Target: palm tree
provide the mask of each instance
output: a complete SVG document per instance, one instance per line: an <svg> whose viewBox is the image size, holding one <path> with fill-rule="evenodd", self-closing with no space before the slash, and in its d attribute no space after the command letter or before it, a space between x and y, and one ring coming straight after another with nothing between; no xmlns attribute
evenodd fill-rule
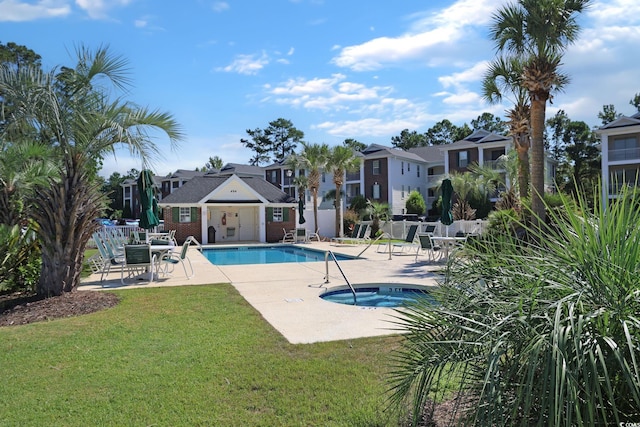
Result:
<svg viewBox="0 0 640 427"><path fill-rule="evenodd" d="M335 185L335 202L336 216L335 231L336 235L342 237L344 233L342 215L342 201L341 190L344 183L346 172L352 172L358 170L360 163L360 159L355 156L352 148L344 146L334 146L330 152L327 163L327 170L333 174L333 182Z"/></svg>
<svg viewBox="0 0 640 427"><path fill-rule="evenodd" d="M183 137L180 128L170 114L141 107L119 99L112 101L103 85L110 81L116 90L126 88L128 84L126 62L120 57L111 55L107 48L101 47L93 51L80 47L76 52L78 59L75 68L55 69L48 73L26 67L18 70L3 69L0 75L0 90L18 107L10 119L9 133L2 136L7 140L19 141L35 133L40 140L49 143L57 161L57 176L48 180L47 185L37 187L38 196L30 200L34 207L33 219L39 224L38 232L42 247L42 267L37 292L42 296L52 296L75 290L79 284L85 245L97 227L93 219L99 215L106 202L96 178L97 162L106 154L114 154L117 146L126 145L132 154L140 158L145 168L159 155L158 147L149 139L148 130L164 131L173 145ZM102 85L95 85L97 78Z"/></svg>
<svg viewBox="0 0 640 427"><path fill-rule="evenodd" d="M311 191L313 202L314 219L315 233L319 233L318 216L318 193L320 185L321 175L325 168L329 152L329 146L326 144L310 144L302 141L303 150L300 153L290 156L288 163L290 167L294 170L301 168L305 169L308 173L307 180L307 188Z"/></svg>
<svg viewBox="0 0 640 427"><path fill-rule="evenodd" d="M45 185L54 172L53 165L51 161L49 147L37 142L28 140L20 143L11 144L7 143L0 151L0 224L5 224L11 226L21 224L29 215L29 206L25 206L24 202L34 193L36 185Z"/></svg>
<svg viewBox="0 0 640 427"><path fill-rule="evenodd" d="M529 193L530 164L529 159L530 137L530 108L527 90L521 85L522 63L516 58L509 58L499 57L490 64L483 81L483 97L492 104L501 102L504 97L513 97L513 106L506 111L510 133L513 138L516 151L518 155L518 168L517 172L519 193L521 199L527 198Z"/></svg>
<svg viewBox="0 0 640 427"><path fill-rule="evenodd" d="M576 15L583 11L589 4L591 0L518 0L503 7L494 14L490 34L496 45L498 52L517 59L523 64L522 85L528 92L531 105L531 164L532 210L535 216L534 221L545 222L545 208L542 198L544 191L544 154L543 137L545 118L546 102L551 99L551 92L561 89L568 81L568 77L559 71L563 54L568 46L576 40L580 28L576 21Z"/></svg>
<svg viewBox="0 0 640 427"><path fill-rule="evenodd" d="M367 200L366 212L369 216L372 222L371 227L371 231L370 235L373 240L375 238L380 228L380 221L385 222L389 219L390 213L390 208L387 203L373 202L371 200Z"/></svg>
<svg viewBox="0 0 640 427"><path fill-rule="evenodd" d="M469 203L470 196L478 194L484 193L486 190L483 184L483 180L478 176L470 172L466 172L464 173L451 173L450 178L453 189L457 196L457 201L453 208L454 214L454 219L459 220L468 220L475 219L475 209L472 209Z"/></svg>

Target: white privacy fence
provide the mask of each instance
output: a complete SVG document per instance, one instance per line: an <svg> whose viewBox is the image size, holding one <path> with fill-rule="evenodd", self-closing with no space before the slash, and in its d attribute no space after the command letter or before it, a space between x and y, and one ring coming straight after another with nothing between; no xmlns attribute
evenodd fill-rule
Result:
<svg viewBox="0 0 640 427"><path fill-rule="evenodd" d="M427 225L435 225L434 235L439 236L454 235L459 231L468 234L482 234L486 229L489 223L485 220L458 220L447 227L438 222L394 221L389 221L385 223L381 222L380 227L384 232L388 233L394 238L402 239L406 236L408 227L413 224L417 224L419 233L426 231ZM337 237L335 234L335 210L331 209L318 210L318 222L321 236L330 237ZM307 208L303 214L307 222L301 226L310 231L315 231L313 210ZM371 221L362 221L362 223L371 224ZM349 233L345 229L343 233Z"/></svg>
<svg viewBox="0 0 640 427"><path fill-rule="evenodd" d="M453 236L458 232L462 232L466 235L471 234L480 234L484 232L488 225L488 221L484 220L460 220L454 221L451 225L446 226L439 222L392 221L381 224L381 228L384 232L388 233L394 238L402 239L406 236L408 228L414 224L418 225L418 233L426 232L427 226L431 225L435 226L434 235L439 236L444 236L448 235ZM363 223L372 223L369 221Z"/></svg>

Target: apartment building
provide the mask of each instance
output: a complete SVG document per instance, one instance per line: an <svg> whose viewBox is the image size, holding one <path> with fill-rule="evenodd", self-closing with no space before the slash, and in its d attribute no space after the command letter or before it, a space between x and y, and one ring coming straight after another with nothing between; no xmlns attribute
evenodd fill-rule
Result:
<svg viewBox="0 0 640 427"><path fill-rule="evenodd" d="M616 197L620 189L624 185L637 186L640 168L640 112L630 116L623 116L595 131L601 138L601 164L602 196L604 202Z"/></svg>

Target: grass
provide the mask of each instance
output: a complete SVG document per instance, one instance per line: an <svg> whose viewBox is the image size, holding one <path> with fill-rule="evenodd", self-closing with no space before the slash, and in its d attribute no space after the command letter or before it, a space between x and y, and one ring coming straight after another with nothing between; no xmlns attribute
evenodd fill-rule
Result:
<svg viewBox="0 0 640 427"><path fill-rule="evenodd" d="M398 344L398 336L302 345L291 345L275 330L228 284L215 285L140 289L116 291L122 302L116 307L86 316L0 329L0 365L4 374L0 387L1 425L85 426L90 425L172 426L223 425L278 426L282 425L363 426L397 425L399 418L385 411L387 357Z"/></svg>

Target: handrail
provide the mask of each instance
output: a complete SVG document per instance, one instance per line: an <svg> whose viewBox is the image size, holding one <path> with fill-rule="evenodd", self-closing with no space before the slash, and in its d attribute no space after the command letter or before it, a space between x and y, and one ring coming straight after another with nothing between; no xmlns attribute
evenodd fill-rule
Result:
<svg viewBox="0 0 640 427"><path fill-rule="evenodd" d="M185 241L188 240L193 243L197 244L198 249L202 252L202 245L196 238L191 235L190 237L189 235Z"/></svg>
<svg viewBox="0 0 640 427"><path fill-rule="evenodd" d="M374 240L370 241L369 244L357 255L358 259L367 249L380 240L384 237L388 238L389 240L389 246L390 244L390 239L393 237L388 233L384 232Z"/></svg>
<svg viewBox="0 0 640 427"><path fill-rule="evenodd" d="M328 259L330 254L339 270L350 289L353 295L354 301L354 305L357 305L357 298L355 290L347 278L332 251L325 251L325 264L326 268L325 283L329 283L329 266Z"/></svg>

